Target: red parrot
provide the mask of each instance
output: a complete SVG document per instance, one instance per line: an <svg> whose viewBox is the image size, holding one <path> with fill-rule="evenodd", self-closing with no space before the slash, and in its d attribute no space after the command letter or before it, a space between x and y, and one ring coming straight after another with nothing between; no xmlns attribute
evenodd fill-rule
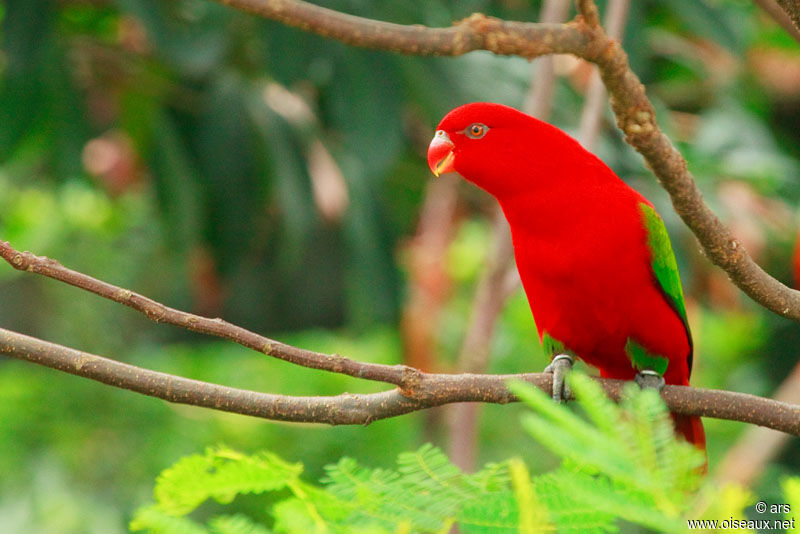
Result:
<svg viewBox="0 0 800 534"><path fill-rule="evenodd" d="M677 266L665 225L651 203L620 179L608 166L560 129L506 106L489 103L474 103L455 108L442 119L428 150L428 163L435 176L453 171L496 197L510 225L516 262L543 347L554 361L547 369L552 370L562 354L570 367L575 356L598 368L603 377L646 382L647 375L655 375L660 384L689 385L693 348ZM673 414L677 432L699 448L705 449L705 434L700 418Z"/></svg>

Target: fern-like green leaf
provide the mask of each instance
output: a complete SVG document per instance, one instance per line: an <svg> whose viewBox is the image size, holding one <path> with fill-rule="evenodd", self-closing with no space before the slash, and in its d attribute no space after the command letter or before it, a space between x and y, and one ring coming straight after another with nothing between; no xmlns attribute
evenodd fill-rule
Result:
<svg viewBox="0 0 800 534"><path fill-rule="evenodd" d="M155 506L147 506L138 509L130 523L129 527L132 532L146 532L149 534L210 534L208 529L186 517L179 517L166 513Z"/></svg>
<svg viewBox="0 0 800 534"><path fill-rule="evenodd" d="M608 516L612 516L667 532L680 530L682 526L679 519L690 503L691 492L699 485L698 469L704 461L702 454L691 445L676 438L669 415L659 395L653 391L642 391L634 385L626 388L620 405L609 402L599 385L593 380L579 373L571 373L569 380L578 403L591 421L584 420L561 405L556 404L544 393L526 384L511 384L510 389L535 411L523 417L523 426L539 441L553 452L565 459L564 468L552 474L566 490L577 510L583 511L587 508L600 512L601 516L590 517L599 529L606 528ZM553 520L560 527L568 522L552 510L554 501L543 500L551 510Z"/></svg>
<svg viewBox="0 0 800 534"><path fill-rule="evenodd" d="M509 465L508 461L504 462L490 463L476 473L466 476L470 483L481 492L488 493L502 491L506 490L509 486L510 482Z"/></svg>
<svg viewBox="0 0 800 534"><path fill-rule="evenodd" d="M464 505L459 515L458 521L459 531L463 534L519 534L519 517L517 505L512 491L508 490L489 494L478 500L472 500Z"/></svg>
<svg viewBox="0 0 800 534"><path fill-rule="evenodd" d="M263 526L254 523L251 519L243 515L237 514L235 515L228 515L218 516L212 519L208 522L208 526L213 534L272 534L272 531Z"/></svg>
<svg viewBox="0 0 800 534"><path fill-rule="evenodd" d="M274 506L272 511L275 521L273 527L276 533L285 534L327 534L330 530L323 524L321 524L311 511L307 502L295 497L280 502Z"/></svg>
<svg viewBox="0 0 800 534"><path fill-rule="evenodd" d="M698 479L697 468L704 460L695 448L676 439L667 410L657 394L628 387L620 405L610 402L593 380L574 372L570 379L583 417L556 403L541 392L521 383L509 386L533 410L523 418L523 424L533 436L565 461L560 469L532 477L519 459L493 464L474 474L464 474L438 449L430 445L399 455L395 469L373 469L347 457L328 467L321 486L300 480L302 466L285 462L270 452L248 456L222 447L182 459L158 478L155 491L156 505L139 510L131 526L159 534L447 534L455 524L463 534L498 534L550 532L589 534L615 532L620 519L663 532L680 532L682 518ZM260 493L284 489L291 495L271 507L272 531L241 515L218 516L203 527L184 517L208 498L226 504L242 493ZM787 482L787 494L794 490L794 483Z"/></svg>
<svg viewBox="0 0 800 534"><path fill-rule="evenodd" d="M404 522L408 522L413 532L421 531L436 532L455 520L455 516L463 502L475 498L479 494L481 482L486 483L490 481L491 475L479 481L470 479L454 466L440 450L430 445L425 445L418 450L401 454L398 458L398 471L380 470L369 470L358 465L354 460L345 458L336 464L327 468L327 489L351 509L351 522L358 524L368 524L374 522L390 530L396 529Z"/></svg>
<svg viewBox="0 0 800 534"><path fill-rule="evenodd" d="M564 407L553 402L551 398L539 390L523 383L513 383L508 385L516 395L533 409L534 413L523 415L522 425L537 440L559 456L586 467L591 467L616 478L630 477L629 462L627 455L627 444L621 447L619 441L611 439L599 429ZM592 404L593 400L605 394L601 390L595 391L596 384L575 380L579 373L571 373L574 394L581 404ZM611 404L610 408L617 425L622 417L620 407Z"/></svg>
<svg viewBox="0 0 800 534"><path fill-rule="evenodd" d="M618 531L615 526L616 517L608 511L595 508L588 504L577 501L571 491L569 484L563 480L563 470L558 470L553 472L540 475L533 480L536 491L542 503L547 509L552 522L557 525L559 534L599 534Z"/></svg>
<svg viewBox="0 0 800 534"><path fill-rule="evenodd" d="M785 497L784 502L790 506L789 511L784 514L784 518L790 521L798 517L798 512L800 512L800 477L791 477L782 480L781 485Z"/></svg>
<svg viewBox="0 0 800 534"><path fill-rule="evenodd" d="M208 449L205 454L185 457L159 475L154 491L157 506L164 512L175 515L183 515L190 512L207 499L212 498L222 503L230 502L237 494L248 493L260 493L279 489L296 480L302 471L302 465L288 463L268 451L250 457L222 447L214 449Z"/></svg>
<svg viewBox="0 0 800 534"><path fill-rule="evenodd" d="M660 508L660 504L654 496L649 493L630 486L618 484L606 477L565 470L558 475L558 479L565 489L580 506L604 512L612 517L639 524L663 533L682 532L685 525L679 517L664 513Z"/></svg>
<svg viewBox="0 0 800 534"><path fill-rule="evenodd" d="M512 486L518 511L520 534L533 534L555 530L550 522L548 511L541 503L531 481L529 473L523 462L518 459L512 459L509 466L511 475Z"/></svg>

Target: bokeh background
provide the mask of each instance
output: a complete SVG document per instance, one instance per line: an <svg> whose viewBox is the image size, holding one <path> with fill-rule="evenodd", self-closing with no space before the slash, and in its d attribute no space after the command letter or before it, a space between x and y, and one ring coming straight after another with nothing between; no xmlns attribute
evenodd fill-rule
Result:
<svg viewBox="0 0 800 534"><path fill-rule="evenodd" d="M53 257L72 268L144 294L173 307L225 319L287 343L367 361L414 364L435 372L456 370L475 292L491 248L493 202L481 192L457 180L434 182L423 157L435 124L449 109L472 100L489 100L522 107L537 71L529 61L477 52L458 58L419 58L357 49L235 11L208 0L29 0L0 3L0 238L18 248ZM311 479L344 454L374 466L391 465L397 453L430 441L446 449L451 438L447 410L413 414L357 428L283 424L165 403L22 362L0 359L0 531L19 533L125 533L133 509L149 501L155 475L181 457L221 442L249 453L265 448L305 464ZM767 271L790 285L800 197L800 44L749 0L634 0L626 20L624 45L658 112L659 123L684 154L708 202ZM0 326L148 368L268 392L307 395L377 390L375 385L292 366L217 340L149 322L133 311L53 281L0 266ZM639 155L623 142L606 105L595 151L626 180L655 202L668 225L682 273L696 345L694 384L770 396L789 377L800 355L800 326L755 306L705 259ZM538 21L540 1L324 0L319 5L392 22L446 26L477 11L508 19ZM525 297L518 288L504 306L491 346L489 372L540 371L545 365ZM556 464L519 428L515 406L484 406L478 414L479 464L521 455L535 473ZM592 68L570 57L558 57L552 122L575 134ZM748 428L741 423L707 420L711 474L727 480L746 470L748 454L726 462ZM755 465L747 483L766 502L779 502L777 477L800 472L800 449L796 438L782 442L767 465Z"/></svg>

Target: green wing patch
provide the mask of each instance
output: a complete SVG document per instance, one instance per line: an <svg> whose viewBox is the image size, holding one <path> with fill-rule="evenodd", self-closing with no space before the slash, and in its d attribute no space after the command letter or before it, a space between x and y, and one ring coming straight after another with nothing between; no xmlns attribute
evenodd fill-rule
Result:
<svg viewBox="0 0 800 534"><path fill-rule="evenodd" d="M634 367L638 372L647 369L652 370L663 376L668 366L669 360L665 357L650 353L641 345L629 337L625 346L625 351Z"/></svg>
<svg viewBox="0 0 800 534"><path fill-rule="evenodd" d="M685 326L688 334L689 331L683 292L679 276L677 265L668 234L661 218L652 207L643 203L639 204L647 234L648 245L651 255L651 263L653 271L662 289L681 318Z"/></svg>
<svg viewBox="0 0 800 534"><path fill-rule="evenodd" d="M546 355L552 358L553 357L560 354L567 354L576 357L576 354L565 346L563 342L554 338L548 333L544 332L542 336L542 346Z"/></svg>

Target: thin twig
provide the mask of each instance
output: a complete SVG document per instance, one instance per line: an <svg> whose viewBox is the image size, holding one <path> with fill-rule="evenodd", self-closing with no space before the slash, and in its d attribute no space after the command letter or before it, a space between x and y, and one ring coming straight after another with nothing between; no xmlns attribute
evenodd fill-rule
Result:
<svg viewBox="0 0 800 534"><path fill-rule="evenodd" d="M0 353L116 387L173 402L274 420L333 424L368 424L373 421L454 402L509 403L517 400L505 387L508 380L524 380L545 391L551 389L552 374L536 373L512 375L442 374L417 373L418 383L413 392L403 392L398 388L388 391L370 394L344 394L327 397L301 397L270 394L238 389L149 370L59 345L0 328ZM663 389L662 396L670 410L676 413L733 420L764 426L800 436L800 407L769 399L738 393L668 385ZM608 395L618 401L626 381L598 379Z"/></svg>
<svg viewBox="0 0 800 534"><path fill-rule="evenodd" d="M546 24L505 21L476 13L447 28L431 28L420 25L401 25L342 13L300 0L217 0L223 4L306 31L341 41L349 45L415 55L459 56L475 50L488 50L501 55L519 55L530 58L559 51L565 53L585 47L590 35L580 30L585 24L571 24L568 30L560 24Z"/></svg>
<svg viewBox="0 0 800 534"><path fill-rule="evenodd" d="M508 224L501 210L497 209L492 224L492 245L487 254L485 268L474 295L468 327L462 343L457 367L460 372L484 372L488 365L490 346L497 320L505 302L505 296L502 291L506 271L513 258L513 248Z"/></svg>

